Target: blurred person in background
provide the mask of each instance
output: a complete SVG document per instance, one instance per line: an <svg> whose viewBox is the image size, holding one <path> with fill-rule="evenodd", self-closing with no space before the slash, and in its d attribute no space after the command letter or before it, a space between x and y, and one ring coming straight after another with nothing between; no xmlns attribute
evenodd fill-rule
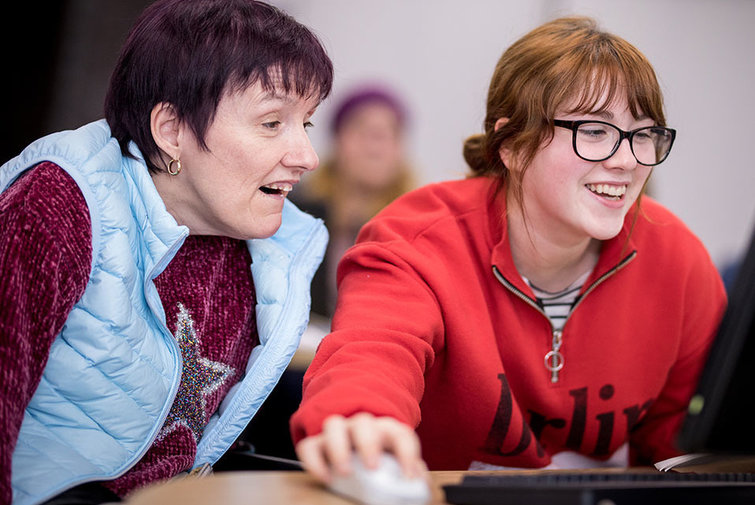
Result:
<svg viewBox="0 0 755 505"><path fill-rule="evenodd" d="M353 89L343 97L334 109L331 125L332 138L330 154L325 158L318 171L303 178L300 186L291 194L291 198L300 208L324 220L330 235L330 239L325 258L313 281L312 292L312 309L314 313L327 318L332 316L336 301L336 267L342 255L355 241L360 228L379 211L397 197L414 187L414 174L406 154L405 145L408 117L407 107L396 93L384 86L366 84Z"/></svg>

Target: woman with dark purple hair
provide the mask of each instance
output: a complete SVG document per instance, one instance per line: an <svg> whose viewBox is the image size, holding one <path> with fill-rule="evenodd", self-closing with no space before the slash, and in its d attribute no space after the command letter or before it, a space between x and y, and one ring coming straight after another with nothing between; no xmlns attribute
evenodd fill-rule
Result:
<svg viewBox="0 0 755 505"><path fill-rule="evenodd" d="M309 282L322 257L327 238L323 224L290 204L285 198L303 174L315 169L319 162L305 131L316 108L332 89L332 63L312 32L275 7L251 0L158 0L144 11L125 42L110 83L103 120L37 140L0 168L0 408L0 503L110 503L147 484L189 471L204 472L232 445L271 390L296 349L309 312Z"/></svg>

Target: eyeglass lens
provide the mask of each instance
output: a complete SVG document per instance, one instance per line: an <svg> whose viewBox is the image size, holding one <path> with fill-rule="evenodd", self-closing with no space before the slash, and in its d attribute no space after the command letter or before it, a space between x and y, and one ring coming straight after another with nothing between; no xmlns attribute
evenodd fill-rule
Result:
<svg viewBox="0 0 755 505"><path fill-rule="evenodd" d="M596 122L588 122L578 126L575 137L575 145L578 155L585 159L593 161L600 161L608 158L615 152L621 139L621 131L612 125ZM673 140L673 136L669 130L663 127L651 126L635 130L630 137L630 145L633 153L639 163L646 165L655 165L663 161L669 153Z"/></svg>

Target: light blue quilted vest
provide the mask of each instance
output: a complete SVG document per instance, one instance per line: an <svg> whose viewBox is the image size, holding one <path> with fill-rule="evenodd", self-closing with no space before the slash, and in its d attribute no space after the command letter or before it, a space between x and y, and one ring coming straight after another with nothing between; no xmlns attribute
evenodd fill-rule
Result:
<svg viewBox="0 0 755 505"><path fill-rule="evenodd" d="M73 131L55 133L37 141L0 168L0 191L4 191L24 171L45 159L61 166L74 178L86 200L92 221L93 257L91 274L85 293L70 314L63 329L54 342L39 386L26 411L12 460L13 505L37 504L71 487L87 481L112 479L126 472L144 455L157 435L169 411L180 381L181 361L179 347L165 325L165 314L153 281L167 266L190 231L184 226L179 226L167 211L142 160L123 157L104 119ZM277 382L292 357L308 321L310 281L323 256L328 237L323 224L286 201L281 228L272 238L246 241L253 259L252 270L257 298L257 321L260 343L251 354L244 377L234 386L212 417L199 442L195 466L216 462L235 440ZM140 155L132 143L130 152Z"/></svg>

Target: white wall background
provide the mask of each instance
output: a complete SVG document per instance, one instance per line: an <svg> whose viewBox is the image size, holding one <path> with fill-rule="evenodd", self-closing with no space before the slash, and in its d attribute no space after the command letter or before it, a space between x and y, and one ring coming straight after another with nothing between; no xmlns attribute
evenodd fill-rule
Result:
<svg viewBox="0 0 755 505"><path fill-rule="evenodd" d="M521 35L545 21L564 14L585 14L595 17L602 27L627 39L646 54L655 67L665 94L668 122L679 131L671 157L654 171L652 194L679 215L704 242L719 266L745 248L755 222L755 164L753 158L755 107L755 29L755 0L466 0L272 0L319 34L336 65L335 98L357 83L373 79L390 85L406 97L412 111L409 148L423 183L464 176L466 169L461 153L462 142L468 135L481 131L485 97L494 66L504 49ZM322 157L327 151L327 127L332 98L317 113L312 138Z"/></svg>

